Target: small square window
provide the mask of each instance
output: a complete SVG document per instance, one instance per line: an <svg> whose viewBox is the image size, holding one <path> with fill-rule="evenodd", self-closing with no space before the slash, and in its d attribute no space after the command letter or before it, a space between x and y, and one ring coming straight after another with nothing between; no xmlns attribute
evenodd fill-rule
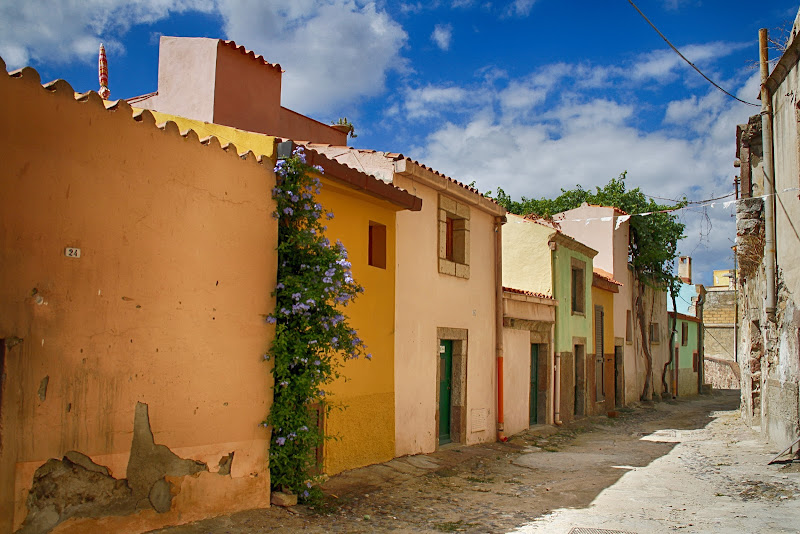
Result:
<svg viewBox="0 0 800 534"><path fill-rule="evenodd" d="M368 248L368 263L369 265L384 269L386 268L386 226L377 222L369 221Z"/></svg>
<svg viewBox="0 0 800 534"><path fill-rule="evenodd" d="M439 232L438 253L440 273L467 279L469 278L470 238L470 227L469 223L470 211L469 206L447 197L439 196L439 214L438 218Z"/></svg>
<svg viewBox="0 0 800 534"><path fill-rule="evenodd" d="M651 323L649 331L650 343L652 344L656 344L660 343L660 331L658 323Z"/></svg>

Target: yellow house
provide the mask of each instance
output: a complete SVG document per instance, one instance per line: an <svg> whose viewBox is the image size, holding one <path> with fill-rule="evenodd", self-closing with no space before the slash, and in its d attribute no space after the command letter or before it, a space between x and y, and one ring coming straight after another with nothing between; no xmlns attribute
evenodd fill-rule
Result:
<svg viewBox="0 0 800 534"><path fill-rule="evenodd" d="M371 361L349 360L342 370L342 378L333 383L331 389L334 409L324 422L325 433L336 438L327 442L322 453L324 472L331 475L349 469L389 460L395 456L395 390L394 367L395 275L395 214L402 210L420 211L423 201L405 191L322 155L310 147L306 147L307 163L323 167L321 192L317 200L336 216L328 224L327 237L333 242L340 240L347 248L354 278L366 290L345 311L373 356ZM157 122L174 121L181 130L190 129L230 141L240 150L250 150L258 156L274 158L276 138L211 123L154 112Z"/></svg>
<svg viewBox="0 0 800 534"><path fill-rule="evenodd" d="M587 392L588 397L587 410L590 414L604 414L614 409L617 397L621 398L622 392L621 373L614 368L616 362L621 362L621 356L615 359L614 318L614 295L619 293L619 288L622 284L613 279L609 273L599 268L594 268L592 287L591 291L593 308L592 313L593 320L592 329L595 351L594 357L586 359L589 367L587 374L588 385ZM620 381L619 396L617 392L617 381L616 376Z"/></svg>

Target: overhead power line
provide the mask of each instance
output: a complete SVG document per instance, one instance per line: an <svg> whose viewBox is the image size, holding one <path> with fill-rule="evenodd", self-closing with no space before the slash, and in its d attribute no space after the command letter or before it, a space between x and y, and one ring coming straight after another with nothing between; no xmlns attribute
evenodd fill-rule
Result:
<svg viewBox="0 0 800 534"><path fill-rule="evenodd" d="M631 5L671 48L675 53L679 56L704 78L716 88L730 97L742 103L756 107L760 107L760 105L743 100L730 93L712 80L682 54L652 22L647 17L632 0L627 0Z"/></svg>

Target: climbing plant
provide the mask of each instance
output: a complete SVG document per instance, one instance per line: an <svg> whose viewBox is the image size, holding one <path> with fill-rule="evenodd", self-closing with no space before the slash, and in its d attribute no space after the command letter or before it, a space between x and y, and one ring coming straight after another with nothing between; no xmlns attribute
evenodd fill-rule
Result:
<svg viewBox="0 0 800 534"><path fill-rule="evenodd" d="M536 199L522 197L521 201L515 201L499 187L494 199L512 213L519 214L534 213L548 219L557 213L579 207L583 203L616 207L630 214L650 214L630 218L629 260L634 269L636 284L633 303L634 313L640 332L646 361L646 379L641 396L642 400L650 397L652 388L652 358L644 309L644 295L646 286L674 292L679 288L680 280L674 272L674 261L678 254L677 243L683 236L684 226L671 211L686 206L685 199L670 205L660 205L636 188L626 189L626 172L616 178L612 178L603 188L597 187L594 191L583 189L579 184L572 190L561 190L561 195L553 199L544 198Z"/></svg>
<svg viewBox="0 0 800 534"><path fill-rule="evenodd" d="M338 241L332 244L325 236L326 228L324 221L334 218L315 199L322 185L318 176L323 168L308 166L303 148L298 147L290 158L278 161L275 168L276 185L272 193L278 207L273 215L278 221L276 308L265 320L275 326L275 337L264 359L272 362L273 390L273 405L263 425L272 429L269 457L272 487L288 489L306 500L312 491L311 473L316 466L316 449L325 439L324 430L316 426L316 412L310 408L316 404L328 413L332 405L327 400L326 388L339 374L344 361L362 356L371 359L363 342L342 311L363 289L353 278L345 247Z"/></svg>

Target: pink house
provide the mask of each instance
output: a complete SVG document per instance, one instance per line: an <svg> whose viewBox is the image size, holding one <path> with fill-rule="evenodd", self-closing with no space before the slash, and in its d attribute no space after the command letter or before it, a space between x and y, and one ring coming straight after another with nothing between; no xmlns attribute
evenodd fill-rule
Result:
<svg viewBox="0 0 800 534"><path fill-rule="evenodd" d="M156 92L127 99L130 104L137 107L255 132L293 139L345 145L348 133L345 128L327 125L281 106L281 86L282 70L280 65L271 63L232 41L208 38L164 37L160 38L158 88Z"/></svg>

